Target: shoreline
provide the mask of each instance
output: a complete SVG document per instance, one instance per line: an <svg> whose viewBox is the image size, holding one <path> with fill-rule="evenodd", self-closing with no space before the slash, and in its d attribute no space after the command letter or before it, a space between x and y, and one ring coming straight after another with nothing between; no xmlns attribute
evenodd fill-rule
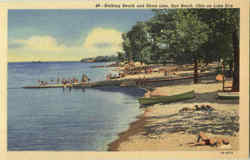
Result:
<svg viewBox="0 0 250 160"><path fill-rule="evenodd" d="M225 112L227 118L230 114L234 115L231 117L237 118L238 114L238 101L230 100L223 100L215 99L215 92L220 86L219 82L214 84L208 84L206 88L204 84L184 84L160 87L154 87L159 92L175 93L193 87L197 94L196 98L168 104L159 104L151 105L143 109L143 113L141 115L137 116L135 121L130 123L128 129L118 134L118 138L108 144L108 151L138 151L153 150L157 151L161 150L176 151L180 150L183 151L195 150L199 151L222 150L237 150L239 142L238 132L231 128L233 130L220 133L215 133L220 130L217 129L219 123L223 123L220 119ZM190 127L185 124L178 123L182 127L173 127L176 125L171 123L173 116L177 121L181 120L188 121L193 123L193 120L187 119L187 120L180 118L180 114L175 117L174 115L179 113L180 109L193 107L195 104L201 105L206 104L212 106L215 110L213 114L218 114L215 121L211 120L204 121L202 120L198 120L194 123L201 125L204 130L208 122L211 123L210 128L214 131L212 132L207 131L206 133L209 137L216 138L226 138L230 140L230 145L216 147L206 146L191 146L190 144L195 142L198 133L190 133L200 128L193 129L189 132L190 128L187 130L181 128ZM238 121L232 122L237 127ZM210 118L203 115L199 118ZM177 131L171 132L171 127ZM192 113L196 115L201 113ZM190 116L188 112L186 116ZM161 124L161 128L157 126ZM234 133L231 136L230 133ZM172 118L165 118L170 117Z"/></svg>
<svg viewBox="0 0 250 160"><path fill-rule="evenodd" d="M144 115L142 114L138 116L137 116L135 121L130 123L128 129L124 131L119 133L118 136L119 137L112 142L108 144L108 148L107 151L119 151L119 148L120 144L128 140L130 136L136 135L138 133L143 130L142 126L144 126L146 122L146 117L142 116Z"/></svg>

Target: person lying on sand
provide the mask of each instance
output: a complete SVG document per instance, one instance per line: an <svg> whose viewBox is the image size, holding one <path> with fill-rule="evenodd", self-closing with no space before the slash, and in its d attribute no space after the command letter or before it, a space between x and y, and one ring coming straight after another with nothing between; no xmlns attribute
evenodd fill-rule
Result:
<svg viewBox="0 0 250 160"><path fill-rule="evenodd" d="M228 139L224 138L208 138L205 134L204 132L200 132L197 138L197 140L195 144L193 145L204 145L215 146L217 147L223 145L229 145L229 143Z"/></svg>

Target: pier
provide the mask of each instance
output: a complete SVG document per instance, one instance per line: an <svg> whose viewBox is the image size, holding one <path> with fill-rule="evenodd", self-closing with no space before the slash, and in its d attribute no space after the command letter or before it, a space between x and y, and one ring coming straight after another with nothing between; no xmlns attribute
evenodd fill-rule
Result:
<svg viewBox="0 0 250 160"><path fill-rule="evenodd" d="M115 79L99 81L91 82L72 83L62 84L51 84L32 86L25 86L21 88L30 89L34 89L53 88L90 88L106 86L120 86L124 87L133 86L138 86L146 84L153 84L165 82L172 82L184 80L191 80L195 77L191 76L179 76L175 77L165 77L153 78L149 78L141 79L143 78L131 79ZM213 74L201 74L199 77L199 78L206 77Z"/></svg>

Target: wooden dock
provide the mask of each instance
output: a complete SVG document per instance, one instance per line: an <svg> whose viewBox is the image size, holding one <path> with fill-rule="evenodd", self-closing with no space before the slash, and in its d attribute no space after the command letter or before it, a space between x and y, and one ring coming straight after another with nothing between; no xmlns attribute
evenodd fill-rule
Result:
<svg viewBox="0 0 250 160"><path fill-rule="evenodd" d="M104 86L119 86L124 82L129 80L105 80L104 81L88 82L81 83L65 84L66 85L62 84L48 84L44 85L30 86L25 86L21 88L28 89L35 89L52 88L88 88ZM136 81L134 80L130 80L131 81Z"/></svg>
<svg viewBox="0 0 250 160"><path fill-rule="evenodd" d="M21 88L28 89L35 89L52 88L88 88L102 86L111 86L113 85L118 86L125 80L106 80L104 81L89 82L81 83L65 84L48 84L44 85L30 86L25 86Z"/></svg>
<svg viewBox="0 0 250 160"><path fill-rule="evenodd" d="M86 82L69 84L63 85L65 84L49 84L45 85L29 86L25 86L21 88L29 89L33 89L52 88L91 88L105 86L136 86L138 81L141 81L139 82L144 84L151 83L164 82L170 81L168 82L174 81L190 79L193 79L193 76L187 76L183 77L162 77L156 78L138 79L119 79L107 80L92 82ZM201 75L203 76L199 76L199 78L206 76L209 76L207 75ZM129 84L127 85L122 85L124 84Z"/></svg>
<svg viewBox="0 0 250 160"><path fill-rule="evenodd" d="M25 86L21 88L30 89L35 89L50 88L68 88L72 86L67 84L66 85L60 84L48 84L44 85L32 86Z"/></svg>

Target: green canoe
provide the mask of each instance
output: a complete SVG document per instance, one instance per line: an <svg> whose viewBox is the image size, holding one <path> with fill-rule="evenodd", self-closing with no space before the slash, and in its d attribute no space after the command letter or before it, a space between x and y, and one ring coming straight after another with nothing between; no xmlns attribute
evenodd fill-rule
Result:
<svg viewBox="0 0 250 160"><path fill-rule="evenodd" d="M170 103L179 101L189 99L191 99L195 97L195 95L194 91L190 91L188 92L182 93L177 95L167 96L161 96L146 98L140 98L138 99L140 104L143 105L150 105L158 103Z"/></svg>
<svg viewBox="0 0 250 160"><path fill-rule="evenodd" d="M217 96L219 100L220 99L227 100L225 99L231 100L229 99L234 100L240 99L239 98L239 92L217 92Z"/></svg>

